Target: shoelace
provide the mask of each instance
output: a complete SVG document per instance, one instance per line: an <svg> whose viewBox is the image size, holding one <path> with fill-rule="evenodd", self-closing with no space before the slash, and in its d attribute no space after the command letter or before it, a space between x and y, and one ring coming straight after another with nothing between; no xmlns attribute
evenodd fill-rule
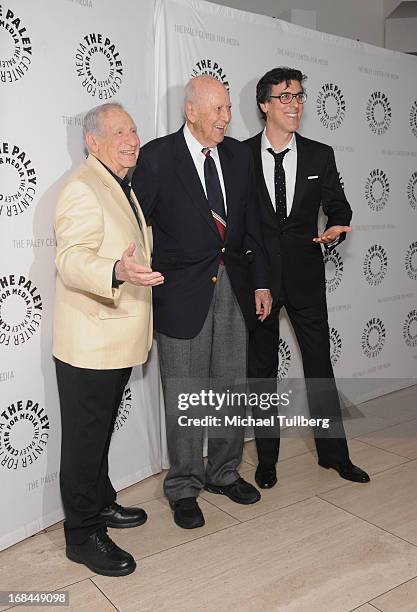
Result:
<svg viewBox="0 0 417 612"><path fill-rule="evenodd" d="M115 544L104 530L100 530L96 535L97 544L99 549L100 550L104 552L111 552L116 546Z"/></svg>

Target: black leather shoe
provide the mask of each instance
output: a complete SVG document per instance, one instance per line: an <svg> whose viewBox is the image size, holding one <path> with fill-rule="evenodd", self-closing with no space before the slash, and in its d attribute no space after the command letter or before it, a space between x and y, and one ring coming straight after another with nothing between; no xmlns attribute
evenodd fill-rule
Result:
<svg viewBox="0 0 417 612"><path fill-rule="evenodd" d="M66 554L67 558L77 563L84 564L92 571L97 574L108 576L123 576L133 573L136 567L135 561L131 555L117 546L103 529L96 532L89 536L86 542L80 545L66 545Z"/></svg>
<svg viewBox="0 0 417 612"><path fill-rule="evenodd" d="M195 497L186 497L173 502L169 501L171 509L174 511L174 522L180 527L187 529L191 529L204 526L205 520L202 512Z"/></svg>
<svg viewBox="0 0 417 612"><path fill-rule="evenodd" d="M264 467L258 464L255 474L255 480L257 484L260 488L265 489L271 488L277 483L277 479L276 470L275 466L271 467Z"/></svg>
<svg viewBox="0 0 417 612"><path fill-rule="evenodd" d="M368 474L363 470L349 461L347 462L338 463L330 464L318 461L320 466L327 469L332 468L336 470L342 478L351 481L355 482L364 483L370 482L370 478Z"/></svg>
<svg viewBox="0 0 417 612"><path fill-rule="evenodd" d="M206 483L205 488L208 492L225 495L235 502L241 504L253 504L260 500L261 496L258 490L252 485L240 477L233 484L221 486Z"/></svg>
<svg viewBox="0 0 417 612"><path fill-rule="evenodd" d="M125 508L115 502L114 501L111 505L101 511L99 515L102 520L106 523L107 527L118 528L132 528L144 524L147 519L147 514L142 508Z"/></svg>

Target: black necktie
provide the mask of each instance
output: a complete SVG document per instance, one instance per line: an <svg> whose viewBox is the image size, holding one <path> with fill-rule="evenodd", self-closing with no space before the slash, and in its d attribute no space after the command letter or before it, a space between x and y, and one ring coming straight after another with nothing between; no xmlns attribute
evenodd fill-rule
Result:
<svg viewBox="0 0 417 612"><path fill-rule="evenodd" d="M131 187L126 177L120 182L120 185L129 202L138 223L139 227L141 227L141 223L139 217L138 208L131 195Z"/></svg>
<svg viewBox="0 0 417 612"><path fill-rule="evenodd" d="M266 149L272 154L275 160L274 184L275 188L275 197L276 213L279 225L283 225L287 218L286 193L285 172L283 166L283 161L284 157L289 150L288 148L278 153L275 153L272 148Z"/></svg>
<svg viewBox="0 0 417 612"><path fill-rule="evenodd" d="M226 213L224 203L223 195L215 162L211 156L209 148L203 148L202 151L205 156L204 167L204 174L207 197L208 202L217 226L221 235L224 240L224 236L226 224Z"/></svg>

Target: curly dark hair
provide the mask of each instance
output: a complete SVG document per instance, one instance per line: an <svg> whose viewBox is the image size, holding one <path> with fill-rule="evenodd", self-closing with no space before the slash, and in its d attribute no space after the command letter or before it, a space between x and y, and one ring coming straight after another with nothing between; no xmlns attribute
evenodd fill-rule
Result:
<svg viewBox="0 0 417 612"><path fill-rule="evenodd" d="M302 85L308 77L299 70L294 68L284 67L277 67L267 72L258 82L256 88L256 101L263 118L266 119L266 116L260 107L260 103L269 102L273 85L279 84L285 81L288 87L290 81L298 81Z"/></svg>

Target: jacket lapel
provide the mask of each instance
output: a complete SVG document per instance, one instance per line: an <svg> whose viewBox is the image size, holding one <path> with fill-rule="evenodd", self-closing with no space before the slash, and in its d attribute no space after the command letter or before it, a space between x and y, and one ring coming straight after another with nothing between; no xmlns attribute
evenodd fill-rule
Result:
<svg viewBox="0 0 417 612"><path fill-rule="evenodd" d="M197 208L200 213L211 229L219 236L219 234L209 207L207 199L197 171L194 163L184 138L182 126L179 131L175 134L175 156L177 161L176 166L176 171L186 191L189 195L192 202Z"/></svg>
<svg viewBox="0 0 417 612"><path fill-rule="evenodd" d="M120 208L122 212L126 215L137 233L138 230L138 223L134 213L130 204L120 185L118 183L111 175L99 160L96 159L93 155L89 155L86 162L100 178L104 187L110 191L113 198ZM144 249L144 240L143 235L146 231L146 223L141 212L139 204L138 207L139 215L142 225L142 231L139 231L141 249ZM134 195L134 201L137 201Z"/></svg>
<svg viewBox="0 0 417 612"><path fill-rule="evenodd" d="M297 156L297 166L295 188L293 202L290 217L297 212L305 193L307 180L306 153L304 139L296 132Z"/></svg>

